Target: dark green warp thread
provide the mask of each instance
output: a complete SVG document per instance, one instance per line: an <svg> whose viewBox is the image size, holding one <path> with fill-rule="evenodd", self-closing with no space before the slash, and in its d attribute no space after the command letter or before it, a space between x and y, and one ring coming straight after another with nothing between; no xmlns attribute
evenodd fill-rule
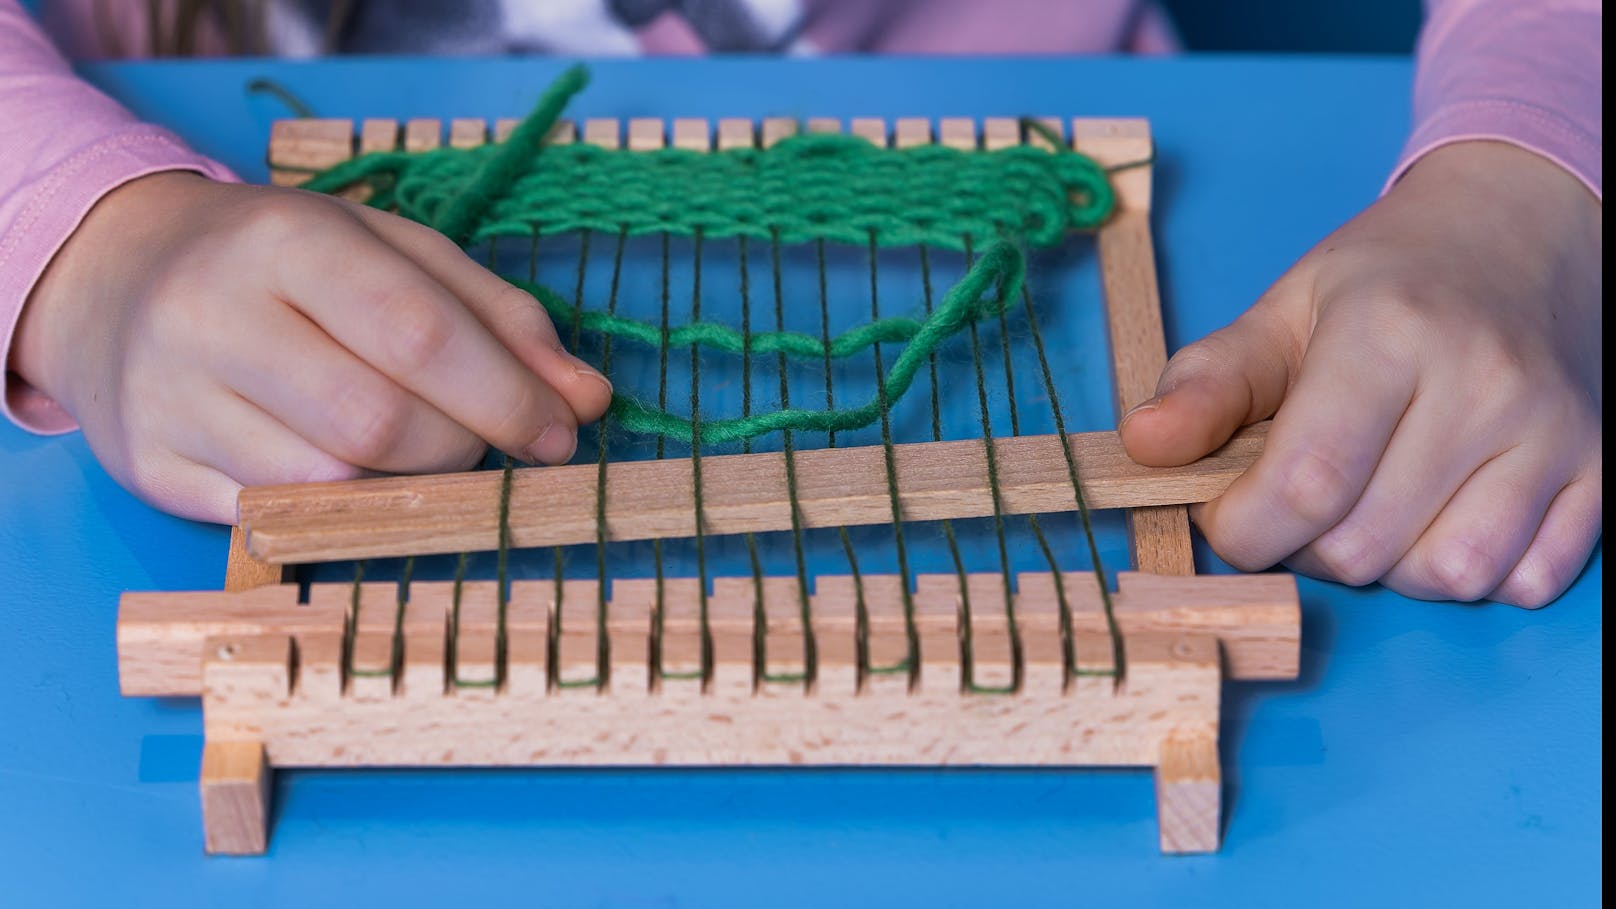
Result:
<svg viewBox="0 0 1616 909"><path fill-rule="evenodd" d="M737 441L780 430L834 432L861 428L881 419L882 413L907 392L919 370L927 365L934 349L969 323L1020 292L1024 276L1024 257L1009 243L996 243L971 268L965 277L949 290L942 304L923 322L919 323L907 344L880 381L875 398L851 407L810 410L787 408L735 418L700 421L700 442L707 444ZM613 416L624 428L690 442L693 436L692 421L660 407L651 407L627 395L616 395L610 408ZM837 355L838 348L871 349L883 339L880 319L831 340L806 339L806 347L825 358ZM725 330L697 323L685 328L702 330L691 341L723 336ZM806 338L778 331L768 338Z"/></svg>

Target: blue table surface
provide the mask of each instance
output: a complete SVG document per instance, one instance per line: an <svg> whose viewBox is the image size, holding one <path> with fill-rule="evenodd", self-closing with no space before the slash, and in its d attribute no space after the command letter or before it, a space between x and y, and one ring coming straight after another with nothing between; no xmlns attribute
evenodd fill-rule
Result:
<svg viewBox="0 0 1616 909"><path fill-rule="evenodd" d="M271 854L255 859L204 859L195 786L202 730L196 701L127 700L118 696L114 644L116 598L123 589L217 589L222 579L225 532L161 515L124 492L99 468L78 434L46 440L0 425L0 904L414 905L451 898L457 904L602 906L895 904L980 905L1365 903L1507 905L1597 901L1601 891L1601 555L1562 600L1544 611L1415 602L1378 588L1354 589L1304 580L1304 670L1296 683L1225 686L1226 842L1218 855L1168 858L1158 855L1151 774L1141 771L371 771L278 773ZM1375 196L1407 130L1410 65L1403 59L1189 59L602 62L575 112L581 116L1148 115L1159 144L1157 227L1170 345L1177 347L1230 320L1307 247ZM252 77L271 76L327 116L508 116L524 113L560 66L546 60L372 60L331 62L178 62L95 66L87 75L145 117L169 126L250 179L261 179L269 124L284 108L243 88Z"/></svg>

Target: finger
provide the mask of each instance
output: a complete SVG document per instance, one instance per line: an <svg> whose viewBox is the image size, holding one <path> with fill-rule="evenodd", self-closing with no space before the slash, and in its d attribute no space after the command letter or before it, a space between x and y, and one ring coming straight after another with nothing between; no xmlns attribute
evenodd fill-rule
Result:
<svg viewBox="0 0 1616 909"><path fill-rule="evenodd" d="M1453 498L1462 488L1519 487L1544 471L1540 458L1517 447L1500 456L1502 422L1487 421L1474 430L1481 435L1466 440L1465 433L1474 427L1474 411L1456 405L1449 395L1429 395L1413 402L1378 462L1366 487L1344 518L1285 561L1300 572L1360 587L1380 579L1409 556L1417 543L1441 531L1433 523L1445 518L1455 506L1470 505L1469 517L1482 517L1488 505L1473 491L1457 502ZM1545 490L1534 512L1508 513L1508 521L1528 516L1535 525L1554 490ZM1500 577L1530 539L1528 534L1498 573ZM1496 577L1469 597L1453 598L1476 599L1498 584ZM1435 553L1444 560L1451 554Z"/></svg>
<svg viewBox="0 0 1616 909"><path fill-rule="evenodd" d="M387 473L424 473L467 469L483 457L484 441L353 355L300 313L279 305L242 315L256 343L231 351L214 369L237 393L316 447L351 465Z"/></svg>
<svg viewBox="0 0 1616 909"><path fill-rule="evenodd" d="M237 501L242 485L215 469L187 462L176 467L175 483L186 491L177 497L165 499L162 507L178 516L205 522L232 525L238 522Z"/></svg>
<svg viewBox="0 0 1616 909"><path fill-rule="evenodd" d="M1287 289L1277 287L1266 298L1228 326L1180 350L1168 363L1158 383L1156 396L1139 405L1123 417L1118 430L1129 457L1147 466L1175 466L1188 463L1221 446L1240 427L1269 417L1278 409L1300 359L1305 337L1285 316Z"/></svg>
<svg viewBox="0 0 1616 909"><path fill-rule="evenodd" d="M1412 398L1416 380L1412 358L1393 353L1388 346L1363 341L1374 336L1350 316L1318 324L1296 383L1274 421L1265 449L1251 468L1218 499L1192 510L1192 516L1220 557L1243 570L1263 570L1302 548L1341 520L1358 501Z"/></svg>
<svg viewBox="0 0 1616 909"><path fill-rule="evenodd" d="M1286 563L1304 573L1364 585L1378 579L1393 590L1418 599L1470 601L1481 598L1497 586L1526 550L1549 504L1563 482L1561 473L1553 480L1538 456L1517 446L1485 462L1464 479L1413 539L1407 540L1405 551L1390 561L1382 572L1371 576L1374 566L1347 566L1316 555L1318 545ZM1400 537L1413 522L1395 512L1395 506L1383 510L1380 518ZM1371 558L1376 561L1396 545L1382 543ZM1374 533L1370 523L1355 532L1360 540ZM1424 512L1431 497L1422 497L1419 510ZM1343 525L1358 519L1358 507ZM1427 463L1426 470L1438 469L1436 463ZM1329 541L1334 529L1319 542ZM1376 548L1375 541L1363 545Z"/></svg>
<svg viewBox="0 0 1616 909"><path fill-rule="evenodd" d="M300 244L306 258L278 274L278 294L309 317L339 344L488 442L525 461L565 463L576 448L577 419L570 405L541 378L514 357L454 295L404 255L355 222L352 229L336 229Z"/></svg>
<svg viewBox="0 0 1616 909"><path fill-rule="evenodd" d="M559 392L583 423L600 418L610 404L612 387L608 379L585 361L566 351L549 316L539 301L469 258L462 249L441 234L421 224L364 206L356 206L366 224L379 236L408 255L463 302L481 322L525 364Z"/></svg>
<svg viewBox="0 0 1616 909"><path fill-rule="evenodd" d="M1504 603L1535 609L1546 605L1560 596L1580 575L1600 537L1602 525L1602 480L1597 476L1575 482L1559 493L1552 502L1533 540L1526 551L1488 598Z"/></svg>
<svg viewBox="0 0 1616 909"><path fill-rule="evenodd" d="M143 456L138 465L127 465L131 470L121 471L109 463L109 468L119 475L119 481L139 498L157 508L181 518L220 524L233 524L237 522L237 497L242 484L213 469L171 452Z"/></svg>
<svg viewBox="0 0 1616 909"><path fill-rule="evenodd" d="M175 453L191 462L217 470L241 486L252 486L349 480L365 476L368 472L320 449L253 404L225 387L200 395L196 404L198 412L207 414L206 419L192 421L190 431L174 443Z"/></svg>

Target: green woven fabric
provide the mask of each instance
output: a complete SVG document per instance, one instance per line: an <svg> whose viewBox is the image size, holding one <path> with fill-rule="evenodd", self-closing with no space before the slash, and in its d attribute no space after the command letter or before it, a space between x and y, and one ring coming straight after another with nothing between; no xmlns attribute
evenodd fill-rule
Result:
<svg viewBox="0 0 1616 909"><path fill-rule="evenodd" d="M369 203L431 226L465 246L506 236L528 237L576 231L750 238L787 244L820 241L889 247L922 245L957 250L975 246L984 252L930 317L884 319L848 333L831 355L842 356L875 343L905 341L907 346L881 381L888 407L909 388L915 370L938 343L984 315L997 314L1019 290L1026 266L1021 246L1054 246L1070 231L1097 229L1115 206L1107 171L1085 155L1020 146L990 152L925 145L902 149L882 147L848 134L807 134L787 138L768 148L697 152L673 148L639 151L547 142L566 103L588 83L585 70L575 67L559 78L506 142L469 149L444 148L422 153L386 152L364 155L315 176L304 187L329 193L363 181L373 188ZM849 429L871 424L881 411L875 401L835 411L785 410L700 423L701 442L734 441L784 429ZM663 339L658 326L584 312L582 328L655 344L696 344L737 352L745 343L738 331L708 324L684 326ZM612 409L623 428L690 440L690 420L619 396ZM783 334L752 338L752 349L817 360L827 352L817 339ZM524 285L556 316L572 317L572 308L550 289Z"/></svg>

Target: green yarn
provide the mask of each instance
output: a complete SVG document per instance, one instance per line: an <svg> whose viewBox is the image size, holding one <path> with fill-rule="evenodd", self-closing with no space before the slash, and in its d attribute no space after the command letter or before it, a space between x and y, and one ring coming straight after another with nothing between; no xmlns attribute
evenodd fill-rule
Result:
<svg viewBox="0 0 1616 909"><path fill-rule="evenodd" d="M701 422L697 432L690 419L618 394L610 412L625 430L706 443L737 441L780 430L841 431L869 426L905 393L938 346L966 326L997 312L1020 290L1027 264L1019 246L1054 246L1070 231L1096 229L1114 209L1114 194L1105 169L1084 154L1019 145L990 152L928 144L900 149L875 145L858 136L822 133L793 136L768 147L704 152L673 148L639 151L548 141L565 106L588 82L587 71L576 65L562 74L505 142L468 149L447 147L425 152L380 152L360 156L314 176L304 188L329 193L363 182L372 189L368 203L435 228L464 246L504 237L599 231L624 237L651 234L764 240L773 243L833 242L881 247L922 245L964 251L974 241L991 244L927 319L879 318L833 339L780 330L756 335L700 320L674 329L587 310L535 282L511 281L534 295L553 317L583 330L663 348L688 346L749 355L773 353L799 358L842 358L887 342L906 344L871 400L859 406L812 411L792 408Z"/></svg>
<svg viewBox="0 0 1616 909"><path fill-rule="evenodd" d="M352 159L315 176L304 188L329 193L360 182L374 190L368 202L433 227L464 245L497 237L595 230L609 233L694 235L699 229L709 240L742 236L793 243L821 240L862 245L873 232L880 247L926 244L961 251L963 237L1011 237L1035 246L1056 245L1068 231L1096 229L1111 212L1115 198L1105 169L1085 155L1020 145L989 152L929 144L900 149L877 146L856 135L820 133L796 135L765 149L741 148L704 152L669 147L648 151L608 149L585 143L549 144L545 142L567 101L588 83L584 69L566 70L506 142L465 149L446 147L424 152L376 152Z"/></svg>
<svg viewBox="0 0 1616 909"><path fill-rule="evenodd" d="M986 251L961 281L949 290L940 306L918 327L881 381L876 398L857 406L816 411L788 408L730 419L700 420L700 442L707 444L737 441L781 430L833 432L861 428L879 420L884 408L902 397L937 346L984 313L1002 306L1020 292L1024 278L1025 261L1019 250L1007 243L997 243ZM619 424L632 431L655 434L687 442L693 441L692 421L622 394L615 395L609 412ZM815 353L835 352L839 346L860 349L874 346L880 331L869 332L885 320L877 320L862 327L867 334L855 335L859 328L828 342L807 339ZM693 340L707 338L707 331L693 334ZM713 327L696 323L686 329ZM790 337L789 333L777 332L772 337ZM865 343L854 346L849 337Z"/></svg>

